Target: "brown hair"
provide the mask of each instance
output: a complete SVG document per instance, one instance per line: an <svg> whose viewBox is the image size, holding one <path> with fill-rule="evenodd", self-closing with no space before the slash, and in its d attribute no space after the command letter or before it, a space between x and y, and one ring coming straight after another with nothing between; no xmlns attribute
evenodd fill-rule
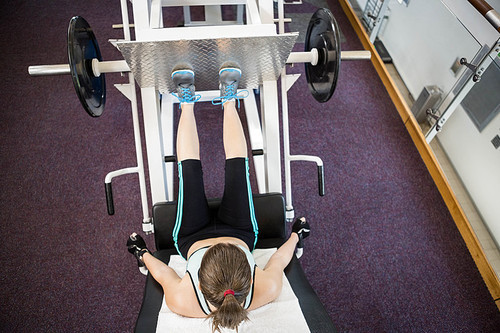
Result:
<svg viewBox="0 0 500 333"><path fill-rule="evenodd" d="M207 301L214 305L218 309L211 312L208 317L212 319L212 332L220 331L220 327L224 327L237 330L239 324L243 321L248 319L247 312L242 305L249 293L252 281L251 270L245 254L242 250L235 245L227 243L218 243L209 248L204 255L199 270L199 278L200 288ZM224 295L225 291L229 289L234 290L234 295L230 294Z"/></svg>

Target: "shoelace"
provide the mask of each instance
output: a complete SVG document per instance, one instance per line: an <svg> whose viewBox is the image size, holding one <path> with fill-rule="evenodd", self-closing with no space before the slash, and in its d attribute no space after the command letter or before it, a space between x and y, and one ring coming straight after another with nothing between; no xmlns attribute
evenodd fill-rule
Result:
<svg viewBox="0 0 500 333"><path fill-rule="evenodd" d="M231 84L226 86L224 96L217 97L212 100L212 104L215 105L222 105L226 102L232 99L235 99L238 103L238 109L240 106L240 99L243 99L249 96L249 92L246 90L241 90L237 94L234 84Z"/></svg>
<svg viewBox="0 0 500 333"><path fill-rule="evenodd" d="M170 93L178 99L180 103L194 103L201 99L201 95L197 94L195 95L191 95L191 93L190 88L184 87L180 87L181 91L181 93L182 99L178 94L172 93Z"/></svg>

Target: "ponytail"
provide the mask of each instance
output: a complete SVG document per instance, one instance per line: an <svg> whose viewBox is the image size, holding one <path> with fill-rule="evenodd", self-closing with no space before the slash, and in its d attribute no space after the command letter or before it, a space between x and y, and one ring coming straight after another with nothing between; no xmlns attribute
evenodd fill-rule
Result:
<svg viewBox="0 0 500 333"><path fill-rule="evenodd" d="M212 319L212 332L220 331L220 327L224 327L238 331L238 327L241 322L248 319L248 312L242 306L238 301L234 295L230 294L225 296L223 301L220 307L214 311L213 310L207 318Z"/></svg>
<svg viewBox="0 0 500 333"><path fill-rule="evenodd" d="M252 281L251 270L245 254L242 250L233 244L223 243L219 243L209 248L204 255L198 272L201 291L208 302L209 302L217 308L208 315L208 319L212 319L212 332L220 331L221 328L238 329L239 324L243 321L248 319L248 312L244 309L242 305L249 293Z"/></svg>

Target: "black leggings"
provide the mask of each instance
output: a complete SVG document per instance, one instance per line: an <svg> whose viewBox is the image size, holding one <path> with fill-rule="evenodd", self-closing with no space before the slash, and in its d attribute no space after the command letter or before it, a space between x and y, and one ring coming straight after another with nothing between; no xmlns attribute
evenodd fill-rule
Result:
<svg viewBox="0 0 500 333"><path fill-rule="evenodd" d="M252 195L249 179L249 173L248 158L234 158L226 160L224 194L217 214L211 219L204 188L202 165L200 160L189 159L178 163L179 173L179 189L177 215L173 235L175 246L180 255L186 259L190 247L197 241L210 238L221 237L235 237L245 242L252 252L257 241L258 229L254 211Z"/></svg>

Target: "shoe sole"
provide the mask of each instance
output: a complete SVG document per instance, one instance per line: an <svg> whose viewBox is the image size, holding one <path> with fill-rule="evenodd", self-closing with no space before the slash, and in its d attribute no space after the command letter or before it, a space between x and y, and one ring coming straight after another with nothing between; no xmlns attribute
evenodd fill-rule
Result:
<svg viewBox="0 0 500 333"><path fill-rule="evenodd" d="M177 74L188 74L188 73L193 75L194 77L194 71L186 69L181 69L183 70L176 70L172 72L171 77L172 78Z"/></svg>
<svg viewBox="0 0 500 333"><path fill-rule="evenodd" d="M219 70L219 76L225 71L235 71L239 73L241 77L241 73L242 73L240 69L239 68L227 67L225 68L223 68Z"/></svg>

